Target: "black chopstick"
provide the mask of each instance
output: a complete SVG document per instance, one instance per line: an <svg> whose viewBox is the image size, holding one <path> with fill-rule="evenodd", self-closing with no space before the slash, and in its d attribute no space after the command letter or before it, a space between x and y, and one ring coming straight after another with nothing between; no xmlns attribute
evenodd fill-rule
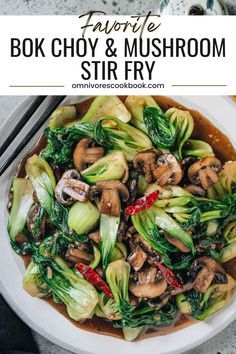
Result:
<svg viewBox="0 0 236 354"><path fill-rule="evenodd" d="M6 161L0 168L0 177L15 159L33 137L47 120L53 112L59 105L64 99L67 96L56 96L54 100L48 107L42 115L28 133L10 156Z"/></svg>
<svg viewBox="0 0 236 354"><path fill-rule="evenodd" d="M2 156L5 151L10 145L21 130L26 124L42 103L46 98L48 96L38 96L33 102L28 109L20 119L19 121L0 147L0 157Z"/></svg>

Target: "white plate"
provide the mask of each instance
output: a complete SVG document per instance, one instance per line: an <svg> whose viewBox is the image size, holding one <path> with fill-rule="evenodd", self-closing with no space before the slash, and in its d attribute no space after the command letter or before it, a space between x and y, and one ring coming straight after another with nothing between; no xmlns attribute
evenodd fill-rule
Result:
<svg viewBox="0 0 236 354"><path fill-rule="evenodd" d="M20 161L22 157L36 142L36 136L30 143L7 172L1 179L0 220L1 229L0 238L0 289L5 298L18 315L31 327L49 340L62 347L73 352L78 353L82 350L98 354L109 354L114 351L118 354L128 353L131 354L141 354L153 351L155 354L166 353L179 353L192 348L200 344L215 335L224 328L236 318L236 295L231 304L221 311L204 322L200 322L177 332L164 336L151 338L132 343L110 337L92 333L79 329L59 313L46 302L39 299L30 297L27 293L22 290L22 276L24 269L22 259L13 253L10 246L6 229L7 227L7 200L9 187L17 165ZM236 147L236 106L230 98L211 96L207 97L201 96L191 96L187 97L172 97L177 101L186 106L198 110L228 135ZM13 114L2 127L0 131L0 141L4 136L6 131L12 128L13 122L17 120L25 109L32 102L33 98L29 97L18 106ZM74 97L72 99L77 101L82 98ZM48 99L44 106L48 104L51 99ZM22 133L22 136L26 133L25 129ZM34 117L37 118L38 114Z"/></svg>

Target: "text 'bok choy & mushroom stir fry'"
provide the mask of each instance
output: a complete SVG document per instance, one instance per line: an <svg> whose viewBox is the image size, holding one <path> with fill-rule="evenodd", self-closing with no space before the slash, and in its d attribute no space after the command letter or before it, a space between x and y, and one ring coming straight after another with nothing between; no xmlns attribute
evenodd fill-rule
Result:
<svg viewBox="0 0 236 354"><path fill-rule="evenodd" d="M30 295L44 298L63 306L70 318L81 323L105 323L111 334L122 333L126 340L133 340L146 331L173 326L182 319L203 320L229 303L236 285L231 266L236 256L236 161L222 159L216 151L220 151L220 140L211 144L211 133L207 142L202 140L196 130L197 118L184 108L171 107L164 109L154 97L142 96L115 97L111 96L100 96L83 103L59 107L51 116L49 126L44 132L47 142L29 154L20 167L20 174L13 180L11 192L11 203L8 227L11 244L16 253L28 257L27 267L23 281L23 287Z"/></svg>

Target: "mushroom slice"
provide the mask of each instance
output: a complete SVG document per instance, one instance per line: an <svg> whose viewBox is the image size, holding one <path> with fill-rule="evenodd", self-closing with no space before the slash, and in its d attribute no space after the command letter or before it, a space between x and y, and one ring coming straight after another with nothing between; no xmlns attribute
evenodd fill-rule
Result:
<svg viewBox="0 0 236 354"><path fill-rule="evenodd" d="M70 261L73 262L77 263L78 262L82 262L88 264L92 261L93 257L92 255L77 248L69 247L66 254L65 258Z"/></svg>
<svg viewBox="0 0 236 354"><path fill-rule="evenodd" d="M216 277L216 280L221 279L222 284L223 283L227 282L226 272L225 271L223 267L216 261L209 257L205 256L195 259L190 268L190 275L192 275L195 277L194 284L194 289L202 293L205 293ZM220 276L217 275L220 273Z"/></svg>
<svg viewBox="0 0 236 354"><path fill-rule="evenodd" d="M88 234L88 237L93 241L98 244L101 242L101 237L99 231L99 230L96 231Z"/></svg>
<svg viewBox="0 0 236 354"><path fill-rule="evenodd" d="M140 173L145 175L146 182L151 184L154 180L153 171L155 170L157 157L161 154L160 153L159 151L155 149L149 149L140 152L136 154L133 160L133 164L135 169Z"/></svg>
<svg viewBox="0 0 236 354"><path fill-rule="evenodd" d="M188 177L191 182L196 185L200 185L204 190L207 190L211 185L215 184L218 180L218 175L221 170L221 164L220 160L214 157L207 157L202 159L201 159L193 164L189 169L188 172Z"/></svg>
<svg viewBox="0 0 236 354"><path fill-rule="evenodd" d="M190 251L190 249L186 246L179 240L169 235L165 235L166 240L171 244L177 248L182 252L185 253L189 253Z"/></svg>
<svg viewBox="0 0 236 354"><path fill-rule="evenodd" d="M109 181L103 181L96 183L96 185L92 187L91 194L92 197L95 197L101 195L100 206L100 211L102 214L106 214L112 216L119 216L121 212L121 199L124 203L128 200L129 196L129 192L126 186L121 182L117 180L113 180Z"/></svg>
<svg viewBox="0 0 236 354"><path fill-rule="evenodd" d="M89 193L90 189L89 185L84 182L81 181L81 177L79 173L75 170L67 170L62 176L55 189L55 196L58 202L62 204L67 206L72 204L77 200L82 202L86 202L89 198Z"/></svg>
<svg viewBox="0 0 236 354"><path fill-rule="evenodd" d="M166 154L162 154L157 160L157 165L153 173L154 177L156 178L157 182L161 187L165 185L175 185L179 184L179 183L183 177L183 171L181 165L174 155L167 153Z"/></svg>
<svg viewBox="0 0 236 354"><path fill-rule="evenodd" d="M208 268L203 267L199 272L194 282L194 289L199 292L204 293L205 293L211 284L214 278L215 273L213 273L215 272L207 269Z"/></svg>
<svg viewBox="0 0 236 354"><path fill-rule="evenodd" d="M102 157L104 156L104 148L102 147L96 147L96 145L94 141L90 138L84 138L77 144L74 150L73 157L74 163L76 167L79 171L81 171L87 168L89 164L92 164Z"/></svg>
<svg viewBox="0 0 236 354"><path fill-rule="evenodd" d="M204 197L206 195L206 191L200 186L193 184L191 184L183 188L186 190L186 191L196 196Z"/></svg>
<svg viewBox="0 0 236 354"><path fill-rule="evenodd" d="M144 252L140 246L137 246L130 254L127 259L127 260L133 268L135 271L139 271L143 266L145 261L146 261L147 257L146 253Z"/></svg>
<svg viewBox="0 0 236 354"><path fill-rule="evenodd" d="M144 269L137 273L136 273L138 278L137 281L131 280L129 285L129 289L131 293L137 297L146 298L154 298L159 296L164 293L167 287L167 283L163 277L160 271L155 267L148 267Z"/></svg>

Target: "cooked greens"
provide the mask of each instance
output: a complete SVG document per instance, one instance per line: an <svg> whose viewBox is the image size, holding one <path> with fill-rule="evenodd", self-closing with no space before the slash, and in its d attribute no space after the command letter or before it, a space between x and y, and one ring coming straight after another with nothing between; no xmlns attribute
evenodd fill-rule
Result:
<svg viewBox="0 0 236 354"><path fill-rule="evenodd" d="M130 125L125 123L114 117L107 116L101 118L97 120L95 127L93 138L98 144L107 148L108 149L120 150L124 152L126 157L128 161L132 161L134 157L139 151L151 148L152 144L150 140L147 135L142 132L138 129Z"/></svg>
<svg viewBox="0 0 236 354"><path fill-rule="evenodd" d="M8 230L11 240L15 241L16 237L22 232L25 225L28 213L33 203L33 187L30 181L26 179L20 178L14 178L12 187L13 197L12 205L8 221Z"/></svg>
<svg viewBox="0 0 236 354"><path fill-rule="evenodd" d="M209 156L214 156L214 153L212 147L207 143L203 141L199 140L192 139L188 139L186 143L183 151L183 155L186 156L193 156L199 159Z"/></svg>
<svg viewBox="0 0 236 354"><path fill-rule="evenodd" d="M75 321L88 321L86 325L97 326L98 317L118 330L127 341L132 341L148 328L167 327L182 314L199 320L203 320L224 307L231 300L236 283L231 275L236 257L236 161L220 161L213 150L210 141L199 140L191 112L171 106L166 112L153 96L129 96L125 99L114 96L100 96L86 103L87 111L81 120L81 116L85 109L79 104L58 107L50 118L49 126L44 132L48 144L38 153L28 155L21 167L21 176L13 179L10 202L8 229L11 245L16 253L29 256L30 261L23 278L23 288L31 296L48 298L66 308L68 315Z"/></svg>
<svg viewBox="0 0 236 354"><path fill-rule="evenodd" d="M87 123L92 124L96 123L97 119L104 116L112 116L116 117L121 121L125 123L129 122L131 115L129 111L126 108L122 101L116 96L99 96L94 99L89 109L81 121L83 123Z"/></svg>
<svg viewBox="0 0 236 354"><path fill-rule="evenodd" d="M94 184L99 181L120 180L126 182L128 178L128 166L123 152L114 150L109 152L108 154L97 161L89 167L81 172L82 176L83 176L84 180L90 184Z"/></svg>
<svg viewBox="0 0 236 354"><path fill-rule="evenodd" d="M168 118L169 118L170 122L174 126L176 135L174 148L172 150L176 153L179 158L182 158L182 149L186 141L188 140L192 133L194 125L193 119L190 113L187 111L180 110L176 108L171 108L165 113Z"/></svg>
<svg viewBox="0 0 236 354"><path fill-rule="evenodd" d="M155 147L162 149L164 149L172 147L175 141L176 137L176 130L173 123L171 121L159 108L150 107L146 106L148 107L144 107L143 114L143 119L149 135Z"/></svg>

